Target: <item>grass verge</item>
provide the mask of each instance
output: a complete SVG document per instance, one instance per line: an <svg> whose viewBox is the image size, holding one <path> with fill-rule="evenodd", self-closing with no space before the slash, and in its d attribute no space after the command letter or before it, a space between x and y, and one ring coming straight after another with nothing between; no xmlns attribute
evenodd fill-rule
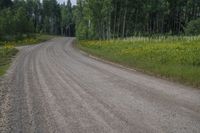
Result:
<svg viewBox="0 0 200 133"><path fill-rule="evenodd" d="M12 59L16 54L18 51L18 50L13 47L3 47L1 48L0 49L0 76L4 75L9 67L10 66L9 64L11 63Z"/></svg>
<svg viewBox="0 0 200 133"><path fill-rule="evenodd" d="M200 87L200 37L180 37L158 38L143 38L131 38L123 40L96 41L80 41L78 45L79 48L93 55L130 67L137 69L141 71L161 77L176 81L183 83L187 85L191 85L195 87Z"/></svg>

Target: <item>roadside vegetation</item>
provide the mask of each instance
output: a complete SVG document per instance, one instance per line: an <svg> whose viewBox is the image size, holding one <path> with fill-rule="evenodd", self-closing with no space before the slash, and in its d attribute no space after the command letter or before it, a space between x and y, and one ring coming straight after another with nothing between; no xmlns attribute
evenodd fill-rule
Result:
<svg viewBox="0 0 200 133"><path fill-rule="evenodd" d="M154 38L140 37L136 37L124 39L104 41L80 41L79 47L83 50L99 57L118 63L122 64L129 67L132 67L139 70L162 77L164 77L174 81L178 81L186 84L191 85L198 87L200 86L200 36L195 36L193 37L158 37Z"/></svg>
<svg viewBox="0 0 200 133"><path fill-rule="evenodd" d="M14 46L12 43L7 43L2 47L0 47L0 76L1 76L5 73L9 66L9 64L10 64L13 57L18 51Z"/></svg>

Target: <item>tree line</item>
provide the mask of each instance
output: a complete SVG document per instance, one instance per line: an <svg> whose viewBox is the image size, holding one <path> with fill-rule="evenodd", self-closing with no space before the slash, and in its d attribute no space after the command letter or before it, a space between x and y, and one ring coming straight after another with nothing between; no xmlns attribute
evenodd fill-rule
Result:
<svg viewBox="0 0 200 133"><path fill-rule="evenodd" d="M12 38L19 38L25 35L27 36L28 35L32 33L42 33L58 35L74 36L75 32L75 26L73 16L73 12L74 8L72 5L70 0L67 1L67 3L60 4L55 0L43 0L42 2L39 0L0 0L0 39L7 40L11 39Z"/></svg>
<svg viewBox="0 0 200 133"><path fill-rule="evenodd" d="M80 39L99 39L122 38L132 36L143 36L166 35L184 35L189 33L193 35L200 34L200 0L77 0L77 5L73 7L70 0L66 0L66 3L60 4L55 0L0 0L0 40L4 39L9 40L9 38L21 37L33 33L41 33L70 36L76 36Z"/></svg>
<svg viewBox="0 0 200 133"><path fill-rule="evenodd" d="M104 39L124 37L135 36L139 36L168 35L185 35L187 31L192 31L198 28L200 29L200 26L196 27L193 26L191 30L187 30L187 26L196 23L200 25L200 21L197 21L200 16L200 0L77 0L77 6L75 11L76 23L76 34L78 38L83 39L89 39L93 38L98 39Z"/></svg>

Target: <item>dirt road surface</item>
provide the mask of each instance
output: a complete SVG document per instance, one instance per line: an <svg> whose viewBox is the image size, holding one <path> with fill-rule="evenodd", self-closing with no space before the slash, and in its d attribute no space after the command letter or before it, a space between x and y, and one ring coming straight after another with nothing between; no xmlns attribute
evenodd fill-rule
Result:
<svg viewBox="0 0 200 133"><path fill-rule="evenodd" d="M73 47L74 38L56 38L52 40L35 46L30 46L23 48L16 58L6 77L1 86L1 100L0 105L1 109L0 120L0 132L19 133L200 133L200 90L191 88L143 74L139 72L125 69L93 59L83 54L78 50Z"/></svg>

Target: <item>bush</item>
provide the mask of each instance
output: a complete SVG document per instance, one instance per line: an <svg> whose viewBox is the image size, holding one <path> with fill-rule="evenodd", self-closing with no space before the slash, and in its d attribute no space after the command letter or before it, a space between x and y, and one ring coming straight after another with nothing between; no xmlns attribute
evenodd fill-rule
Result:
<svg viewBox="0 0 200 133"><path fill-rule="evenodd" d="M193 20L189 22L186 28L186 34L189 35L200 35L200 17L199 19Z"/></svg>

